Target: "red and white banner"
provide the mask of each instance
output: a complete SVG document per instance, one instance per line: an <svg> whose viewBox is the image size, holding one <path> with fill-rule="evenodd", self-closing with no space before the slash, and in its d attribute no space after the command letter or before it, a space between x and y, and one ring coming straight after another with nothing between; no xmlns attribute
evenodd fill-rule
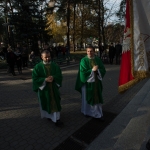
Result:
<svg viewBox="0 0 150 150"><path fill-rule="evenodd" d="M119 84L119 92L122 92L126 90L132 86L140 80L149 76L150 60L150 8L150 1L148 0L126 0L126 17L125 15L126 23L124 33L122 56L122 57L120 69Z"/></svg>

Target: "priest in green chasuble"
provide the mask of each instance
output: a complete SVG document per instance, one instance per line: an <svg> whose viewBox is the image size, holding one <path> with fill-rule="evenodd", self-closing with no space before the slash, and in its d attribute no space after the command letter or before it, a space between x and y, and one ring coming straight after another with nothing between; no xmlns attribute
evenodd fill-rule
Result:
<svg viewBox="0 0 150 150"><path fill-rule="evenodd" d="M62 81L62 75L60 67L55 63L50 61L52 60L51 59L50 52L46 50L44 50L41 54L42 61L35 66L32 72L33 90L38 93L38 97L40 106L41 118L47 118L51 120L55 123L56 126L62 126L63 124L60 120L61 103L60 105L61 100L59 91L59 87L61 87Z"/></svg>
<svg viewBox="0 0 150 150"><path fill-rule="evenodd" d="M82 101L81 111L84 115L89 116L100 119L100 120L104 120L102 109L103 100L102 93L102 88L103 90L102 84L102 80L106 72L105 68L100 58L96 56L95 55L95 50L93 46L90 46L86 48L87 56L81 59L80 65L77 77L75 88L77 91L81 93Z"/></svg>

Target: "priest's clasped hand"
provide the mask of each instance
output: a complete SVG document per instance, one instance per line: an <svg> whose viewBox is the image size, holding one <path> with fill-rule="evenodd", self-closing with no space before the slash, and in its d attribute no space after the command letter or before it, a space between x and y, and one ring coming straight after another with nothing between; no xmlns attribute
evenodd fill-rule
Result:
<svg viewBox="0 0 150 150"><path fill-rule="evenodd" d="M92 71L97 71L98 69L98 65L94 66L93 65Z"/></svg>
<svg viewBox="0 0 150 150"><path fill-rule="evenodd" d="M49 76L44 80L47 82L53 82L53 76Z"/></svg>

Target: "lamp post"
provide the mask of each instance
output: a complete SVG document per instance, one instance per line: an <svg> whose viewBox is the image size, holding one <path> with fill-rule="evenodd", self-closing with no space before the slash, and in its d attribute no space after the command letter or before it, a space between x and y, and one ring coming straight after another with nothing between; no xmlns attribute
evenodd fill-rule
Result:
<svg viewBox="0 0 150 150"><path fill-rule="evenodd" d="M11 44L14 49L15 52L15 46L14 37L13 28L14 30L14 25L9 25L10 31L9 30L10 34Z"/></svg>
<svg viewBox="0 0 150 150"><path fill-rule="evenodd" d="M74 9L73 7L74 11L73 17L74 15L73 20L73 50L75 53L75 27L76 21L75 23L76 13L76 2L74 0Z"/></svg>
<svg viewBox="0 0 150 150"><path fill-rule="evenodd" d="M3 23L2 25L6 27L7 29L8 40L8 44L9 46L13 46L14 50L15 50L14 36L14 34L12 30L14 27L15 26L8 23Z"/></svg>
<svg viewBox="0 0 150 150"><path fill-rule="evenodd" d="M8 23L3 23L2 25L6 27L7 29L8 41L8 45L12 46L13 45L14 47L14 39L12 30L14 27L15 26Z"/></svg>
<svg viewBox="0 0 150 150"><path fill-rule="evenodd" d="M6 23L1 24L6 27L6 31L8 42L7 40L8 43L6 44L10 45L10 32L9 23L6 22Z"/></svg>
<svg viewBox="0 0 150 150"><path fill-rule="evenodd" d="M70 33L70 26L69 28L70 24L70 0L68 0L67 3L67 45L70 49L70 37L69 39ZM58 7L60 6L55 6L56 1L54 0L50 0L48 3L48 5L52 12L54 8L54 7Z"/></svg>
<svg viewBox="0 0 150 150"><path fill-rule="evenodd" d="M10 32L8 31L10 31L8 19L8 13L9 9L7 5L7 0L4 1L5 3L4 13L5 17L5 23L3 23L3 26L7 27L6 28L6 32L8 40L8 43L6 44L10 45Z"/></svg>

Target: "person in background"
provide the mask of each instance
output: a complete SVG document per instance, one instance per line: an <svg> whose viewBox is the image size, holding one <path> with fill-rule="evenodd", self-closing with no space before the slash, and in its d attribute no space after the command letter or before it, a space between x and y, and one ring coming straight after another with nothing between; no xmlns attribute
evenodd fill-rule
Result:
<svg viewBox="0 0 150 150"><path fill-rule="evenodd" d="M58 58L61 58L62 54L62 46L59 44L58 48L57 46L58 52Z"/></svg>
<svg viewBox="0 0 150 150"><path fill-rule="evenodd" d="M17 43L17 47L16 48L20 51L18 52L22 53L23 49L21 45L22 44Z"/></svg>
<svg viewBox="0 0 150 150"><path fill-rule="evenodd" d="M48 50L44 50L41 54L41 57L43 61L37 64L34 68L32 73L33 89L34 91L38 93L38 97L40 106L41 116L42 118L46 118L50 119L54 122L56 126L60 126L59 127L63 125L63 122L60 121L60 119L61 103L60 105L61 100L59 92L59 87L61 86L62 82L62 75L60 67L55 63L51 61L51 58L50 53Z"/></svg>
<svg viewBox="0 0 150 150"><path fill-rule="evenodd" d="M115 47L115 51L116 61L116 65L119 64L120 64L120 59L122 51L122 44L121 46L120 42L117 42L116 46Z"/></svg>
<svg viewBox="0 0 150 150"><path fill-rule="evenodd" d="M63 44L62 46L62 50L61 48L63 56L64 57L65 57L66 49L66 48Z"/></svg>
<svg viewBox="0 0 150 150"><path fill-rule="evenodd" d="M66 45L66 56L68 57L70 54L70 49L68 45Z"/></svg>
<svg viewBox="0 0 150 150"><path fill-rule="evenodd" d="M104 76L106 71L104 66L100 58L96 56L95 55L95 50L93 46L88 46L86 49L87 54L88 55L81 59L81 60L79 69L76 82L75 89L76 90L81 93L82 101L81 112L86 116L91 116L91 117L99 119L100 121L104 121L104 119L102 109L103 100L102 93L102 79Z"/></svg>
<svg viewBox="0 0 150 150"><path fill-rule="evenodd" d="M51 57L51 60L53 60L54 56L54 50L53 46L50 46L49 49Z"/></svg>
<svg viewBox="0 0 150 150"><path fill-rule="evenodd" d="M115 49L113 45L113 43L111 43L111 45L109 47L109 60L110 64L113 64L114 55L115 53Z"/></svg>
<svg viewBox="0 0 150 150"><path fill-rule="evenodd" d="M7 48L9 47L4 46L3 45L2 50L4 54L4 59L6 60L8 50L7 52Z"/></svg>
<svg viewBox="0 0 150 150"><path fill-rule="evenodd" d="M146 144L146 146L147 150L150 150L150 139L149 139Z"/></svg>
<svg viewBox="0 0 150 150"><path fill-rule="evenodd" d="M5 55L2 49L0 49L0 59L3 60L4 60L5 56Z"/></svg>
<svg viewBox="0 0 150 150"><path fill-rule="evenodd" d="M16 58L16 56L12 50L11 47L8 47L7 51L8 51L6 59L9 67L9 72L14 76L16 76L14 69Z"/></svg>
<svg viewBox="0 0 150 150"><path fill-rule="evenodd" d="M31 51L30 55L29 53L29 60L30 62L34 62L35 60L35 56L34 51Z"/></svg>
<svg viewBox="0 0 150 150"><path fill-rule="evenodd" d="M58 49L56 45L54 48L54 57L58 58Z"/></svg>
<svg viewBox="0 0 150 150"><path fill-rule="evenodd" d="M16 49L15 53L16 57L16 63L19 75L20 74L22 74L22 58L20 50L17 48Z"/></svg>
<svg viewBox="0 0 150 150"><path fill-rule="evenodd" d="M28 50L26 46L23 46L22 53L22 60L23 68L28 67Z"/></svg>

